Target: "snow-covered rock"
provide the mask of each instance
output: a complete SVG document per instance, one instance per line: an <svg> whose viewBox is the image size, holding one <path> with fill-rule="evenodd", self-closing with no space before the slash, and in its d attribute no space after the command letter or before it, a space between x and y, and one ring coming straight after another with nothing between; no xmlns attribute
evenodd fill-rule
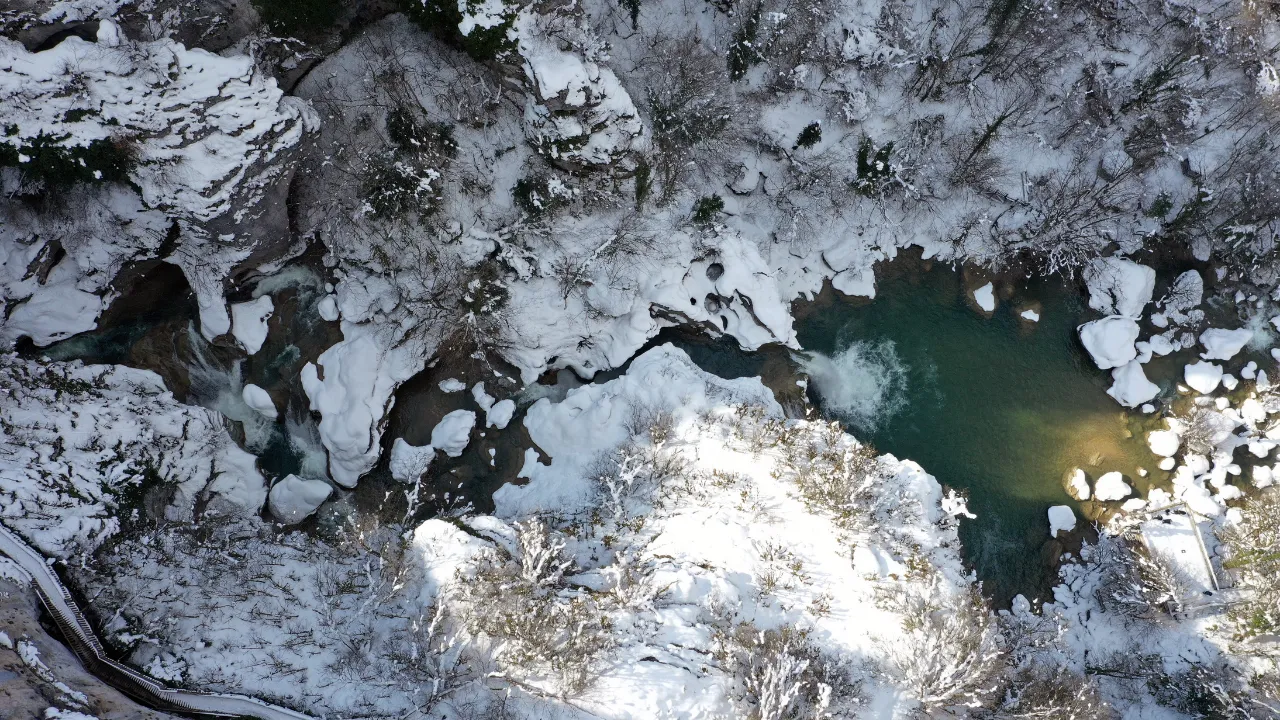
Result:
<svg viewBox="0 0 1280 720"><path fill-rule="evenodd" d="M343 321L344 339L321 354L315 363L306 363L300 374L301 383L310 401L310 409L322 414L318 427L322 442L328 451L330 477L344 487L354 487L360 476L376 464L380 451L378 437L381 422L389 405L395 387L421 369L424 360L413 349L404 347L386 348L374 325Z"/></svg>
<svg viewBox="0 0 1280 720"><path fill-rule="evenodd" d="M1068 473L1066 484L1066 489L1068 494L1074 499L1081 501L1089 500L1091 496L1091 490L1088 479L1083 469L1076 468Z"/></svg>
<svg viewBox="0 0 1280 720"><path fill-rule="evenodd" d="M1139 328L1137 322L1131 318L1120 316L1112 316L1083 324L1078 329L1082 343L1099 369L1109 369L1124 366L1137 357L1135 343L1139 334Z"/></svg>
<svg viewBox="0 0 1280 720"><path fill-rule="evenodd" d="M1222 366L1209 362L1201 361L1196 363L1186 365L1184 369L1184 380L1189 387L1202 394L1212 393L1220 384L1223 374Z"/></svg>
<svg viewBox="0 0 1280 720"><path fill-rule="evenodd" d="M1085 268L1083 275L1089 291L1089 307L1102 313L1136 318L1140 316L1145 305L1151 300L1154 289L1156 274L1153 269L1123 258L1108 257L1096 259Z"/></svg>
<svg viewBox="0 0 1280 720"><path fill-rule="evenodd" d="M1201 333L1199 341L1207 350L1200 356L1206 360L1229 360L1237 354L1253 337L1253 331L1247 328L1228 330L1216 328L1210 328Z"/></svg>
<svg viewBox="0 0 1280 720"><path fill-rule="evenodd" d="M389 469L394 479L403 482L409 482L416 481L429 467L435 455L435 449L432 445L420 446L410 445L401 438L397 438L393 443L389 463Z"/></svg>
<svg viewBox="0 0 1280 720"><path fill-rule="evenodd" d="M494 403L486 412L486 426L504 430L511 420L517 408L515 401L509 398Z"/></svg>
<svg viewBox="0 0 1280 720"><path fill-rule="evenodd" d="M306 103L286 95L244 55L217 55L169 40L133 41L110 19L99 22L99 36L112 38L111 42L91 42L73 35L40 52L31 52L18 42L0 37L0 127L6 128L0 146L25 158L38 146L46 159L61 155L83 167L79 186L60 195L67 210L60 219L19 207L17 187L5 191L0 213L14 222L0 223L0 298L17 306L0 325L0 343L24 334L41 344L90 328L103 307L99 300L118 270L127 262L155 257L172 224L181 230L176 249L165 260L181 267L198 299L201 333L209 340L230 330L231 322L223 296L223 281L242 261L275 259L287 249L282 193L296 161L295 150L318 119ZM18 257L4 258L12 241L20 254L64 255L55 273L36 272ZM33 312L61 295L65 304L36 327L28 326ZM128 162L112 161L121 142L128 142Z"/></svg>
<svg viewBox="0 0 1280 720"><path fill-rule="evenodd" d="M249 355L254 355L260 350L268 334L268 320L274 312L274 306L270 295L262 295L254 300L242 303L235 303L230 306L232 322L231 332L236 339Z"/></svg>
<svg viewBox="0 0 1280 720"><path fill-rule="evenodd" d="M460 392L466 389L467 385L463 382L455 378L448 378L439 382L438 386L441 391L445 393L451 393Z"/></svg>
<svg viewBox="0 0 1280 720"><path fill-rule="evenodd" d="M242 398L246 405L266 418L273 420L278 419L278 411L272 399L265 389L251 383L245 385L242 391Z"/></svg>
<svg viewBox="0 0 1280 720"><path fill-rule="evenodd" d="M1099 477L1094 486L1094 497L1100 501L1114 501L1123 499L1132 493L1132 489L1124 479L1121 473L1115 471L1106 473Z"/></svg>
<svg viewBox="0 0 1280 720"><path fill-rule="evenodd" d="M120 366L100 366L26 360L13 355L0 355L0 494L0 519L47 555L61 558L77 552L91 553L121 529L117 514L123 493L157 478L168 490L168 505L159 508L162 519L188 523L194 516L197 500L205 499L205 514L234 517L256 515L267 498L266 484L256 467L256 458L235 445L224 427L222 417L203 408L178 404L156 373Z"/></svg>
<svg viewBox="0 0 1280 720"><path fill-rule="evenodd" d="M333 322L340 320L340 312L334 295L327 295L316 304L317 312L324 321Z"/></svg>
<svg viewBox="0 0 1280 720"><path fill-rule="evenodd" d="M1165 307L1171 314L1180 315L1200 305L1203 299L1204 283L1200 274L1194 270L1189 270L1182 273L1177 277L1172 285L1165 303Z"/></svg>
<svg viewBox="0 0 1280 720"><path fill-rule="evenodd" d="M1146 377L1141 364L1136 360L1132 360L1123 366L1112 370L1113 384L1107 391L1117 402L1127 407L1136 407L1156 397L1160 391L1160 387L1149 381Z"/></svg>
<svg viewBox="0 0 1280 720"><path fill-rule="evenodd" d="M456 457L460 456L469 443L471 431L476 422L476 415L473 411L465 410L456 410L445 415L437 425L431 431L431 447L444 453L451 457Z"/></svg>
<svg viewBox="0 0 1280 720"><path fill-rule="evenodd" d="M331 495L332 487L324 480L306 480L290 473L270 489L268 504L273 515L283 524L290 525L300 522L313 513Z"/></svg>
<svg viewBox="0 0 1280 720"><path fill-rule="evenodd" d="M1036 311L1032 309L1021 311L1020 317L1030 322L1039 322L1040 318L1040 314Z"/></svg>
<svg viewBox="0 0 1280 720"><path fill-rule="evenodd" d="M1148 444L1152 452L1157 455L1163 457L1173 457L1177 452L1180 446L1181 439L1179 434L1173 430L1155 430L1148 433Z"/></svg>
<svg viewBox="0 0 1280 720"><path fill-rule="evenodd" d="M1051 506L1047 512L1049 524L1049 536L1056 538L1060 532L1071 532L1076 527L1076 518L1071 507L1065 505Z"/></svg>
<svg viewBox="0 0 1280 720"><path fill-rule="evenodd" d="M876 294L874 272L868 268L856 271L847 269L839 272L832 279L832 286L838 291L846 295L852 296L874 298Z"/></svg>
<svg viewBox="0 0 1280 720"><path fill-rule="evenodd" d="M985 312L989 313L994 311L996 304L994 293L994 288L993 283L989 282L973 291L973 297L977 305Z"/></svg>

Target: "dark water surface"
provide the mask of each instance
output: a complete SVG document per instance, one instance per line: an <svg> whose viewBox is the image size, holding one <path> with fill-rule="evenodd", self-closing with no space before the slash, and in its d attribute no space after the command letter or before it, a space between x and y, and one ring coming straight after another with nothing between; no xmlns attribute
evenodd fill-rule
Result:
<svg viewBox="0 0 1280 720"><path fill-rule="evenodd" d="M918 462L944 485L966 491L977 519L961 523L963 550L989 595L1002 604L1018 593L1044 598L1056 574L1051 563L1062 548L1049 543L1046 510L1052 505L1072 505L1082 525L1088 506L1071 500L1063 488L1064 473L1082 466L1091 478L1112 470L1123 472L1138 490L1165 479L1143 438L1153 419L1125 410L1106 394L1111 374L1097 369L1077 340L1076 326L1092 318L1081 293L1058 278L1004 284L1007 296L990 316L978 310L961 274L946 266L918 264L914 269L884 274L874 301L829 298L802 313L796 329L802 347L823 355L811 363L811 397L827 415L842 419L854 434L883 451ZM1148 376L1168 394L1172 389L1175 358L1147 365ZM1033 305L1040 311L1039 323L1022 319L1019 313ZM1139 466L1152 474L1140 478Z"/></svg>

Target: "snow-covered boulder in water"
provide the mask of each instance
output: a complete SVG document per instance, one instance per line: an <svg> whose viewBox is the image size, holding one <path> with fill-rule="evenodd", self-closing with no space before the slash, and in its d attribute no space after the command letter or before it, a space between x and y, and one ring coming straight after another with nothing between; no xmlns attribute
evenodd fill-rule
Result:
<svg viewBox="0 0 1280 720"><path fill-rule="evenodd" d="M394 479L403 482L417 481L428 468L435 455L435 449L432 445L420 446L412 446L401 438L397 438L393 444L389 464L389 469Z"/></svg>
<svg viewBox="0 0 1280 720"><path fill-rule="evenodd" d="M1084 269L1084 277L1089 293L1089 306L1099 312L1135 318L1140 316L1144 307L1152 298L1156 276L1154 269L1117 257L1097 258Z"/></svg>
<svg viewBox="0 0 1280 720"><path fill-rule="evenodd" d="M264 295L252 301L230 305L232 321L231 331L233 335L249 355L254 355L260 350L266 339L268 332L267 322L275 310L270 295Z"/></svg>
<svg viewBox="0 0 1280 720"><path fill-rule="evenodd" d="M469 444L470 434L476 422L476 414L468 410L457 410L446 414L431 432L431 446L451 457L459 457Z"/></svg>
<svg viewBox="0 0 1280 720"><path fill-rule="evenodd" d="M1200 334L1199 341L1207 350L1200 356L1206 360L1229 360L1239 353L1243 348L1253 337L1253 331L1246 328L1231 330L1211 328Z"/></svg>
<svg viewBox="0 0 1280 720"><path fill-rule="evenodd" d="M1139 334L1138 322L1130 318L1121 316L1112 316L1083 324L1078 329L1081 341L1099 369L1110 369L1125 365L1137 357L1135 343Z"/></svg>
<svg viewBox="0 0 1280 720"><path fill-rule="evenodd" d="M1213 392L1221 382L1223 375L1222 367L1213 363L1201 361L1196 363L1185 365L1184 370L1184 379L1187 385L1201 394L1208 394Z"/></svg>
<svg viewBox="0 0 1280 720"><path fill-rule="evenodd" d="M1148 444L1152 452L1157 455L1163 457L1172 457L1177 454L1181 442L1179 434L1175 431L1171 430L1155 430L1148 433Z"/></svg>
<svg viewBox="0 0 1280 720"><path fill-rule="evenodd" d="M278 412L272 399L266 390L254 384L246 384L242 391L242 398L249 407L268 419L275 420L278 416Z"/></svg>
<svg viewBox="0 0 1280 720"><path fill-rule="evenodd" d="M1136 407L1154 398L1159 394L1160 388L1148 380L1140 363L1136 360L1132 360L1126 364L1112 371L1114 383L1106 392L1122 405L1129 407Z"/></svg>
<svg viewBox="0 0 1280 720"><path fill-rule="evenodd" d="M1123 499L1132 493L1132 489L1119 472L1108 472L1099 477L1094 488L1094 497L1100 501L1114 501Z"/></svg>
<svg viewBox="0 0 1280 720"><path fill-rule="evenodd" d="M1076 527L1076 518L1072 509L1069 506L1061 505L1050 507L1047 512L1049 524L1049 532L1050 536L1056 538L1060 532L1071 532Z"/></svg>
<svg viewBox="0 0 1280 720"><path fill-rule="evenodd" d="M974 290L972 294L976 303L983 312L990 313L994 311L996 304L993 284L989 282L981 287Z"/></svg>
<svg viewBox="0 0 1280 720"><path fill-rule="evenodd" d="M305 519L327 500L332 490L331 486L323 480L307 480L291 474L272 486L269 495L269 507L273 515L283 524L295 524Z"/></svg>

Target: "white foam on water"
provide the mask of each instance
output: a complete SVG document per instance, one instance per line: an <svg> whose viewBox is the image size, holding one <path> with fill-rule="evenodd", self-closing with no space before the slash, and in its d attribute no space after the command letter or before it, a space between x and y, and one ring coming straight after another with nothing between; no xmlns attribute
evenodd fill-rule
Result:
<svg viewBox="0 0 1280 720"><path fill-rule="evenodd" d="M813 386L821 398L824 410L862 431L873 431L907 405L907 366L900 360L893 342L888 340L873 341L856 341L833 356L816 353L801 361L802 368L810 375Z"/></svg>

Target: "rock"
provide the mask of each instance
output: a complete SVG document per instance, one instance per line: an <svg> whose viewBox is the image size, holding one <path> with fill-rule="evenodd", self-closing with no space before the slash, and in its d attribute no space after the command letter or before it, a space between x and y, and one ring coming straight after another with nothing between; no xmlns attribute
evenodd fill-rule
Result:
<svg viewBox="0 0 1280 720"><path fill-rule="evenodd" d="M1123 512L1130 513L1144 509L1147 505L1147 501L1140 498L1134 498L1127 500L1121 505L1121 509Z"/></svg>
<svg viewBox="0 0 1280 720"><path fill-rule="evenodd" d="M403 482L413 482L418 480L427 470L435 455L435 450L431 445L421 446L412 446L401 438L397 438L393 444L389 462L389 469L394 479Z"/></svg>
<svg viewBox="0 0 1280 720"><path fill-rule="evenodd" d="M268 320L275 310L270 295L264 295L252 301L243 303L235 303L230 306L232 322L231 332L249 355L254 355L260 350L268 334Z"/></svg>
<svg viewBox="0 0 1280 720"><path fill-rule="evenodd" d="M1148 444L1154 454L1163 457L1173 457L1177 452L1180 446L1180 437L1178 433L1172 430L1158 430L1148 433Z"/></svg>
<svg viewBox="0 0 1280 720"><path fill-rule="evenodd" d="M459 380L451 377L444 380L439 383L438 386L441 391L445 393L453 393L462 391L466 389L466 384Z"/></svg>
<svg viewBox="0 0 1280 720"><path fill-rule="evenodd" d="M832 286L838 291L846 295L863 297L874 298L876 293L875 289L874 274L869 268L861 271L846 270L839 272L832 280Z"/></svg>
<svg viewBox="0 0 1280 720"><path fill-rule="evenodd" d="M337 321L340 317L340 312L334 295L327 295L317 303L317 311L321 318L328 322L332 322Z"/></svg>
<svg viewBox="0 0 1280 720"><path fill-rule="evenodd" d="M283 524L290 525L300 522L313 513L328 498L332 491L331 485L322 480L306 480L290 474L273 486L269 492L268 505L273 515Z"/></svg>

